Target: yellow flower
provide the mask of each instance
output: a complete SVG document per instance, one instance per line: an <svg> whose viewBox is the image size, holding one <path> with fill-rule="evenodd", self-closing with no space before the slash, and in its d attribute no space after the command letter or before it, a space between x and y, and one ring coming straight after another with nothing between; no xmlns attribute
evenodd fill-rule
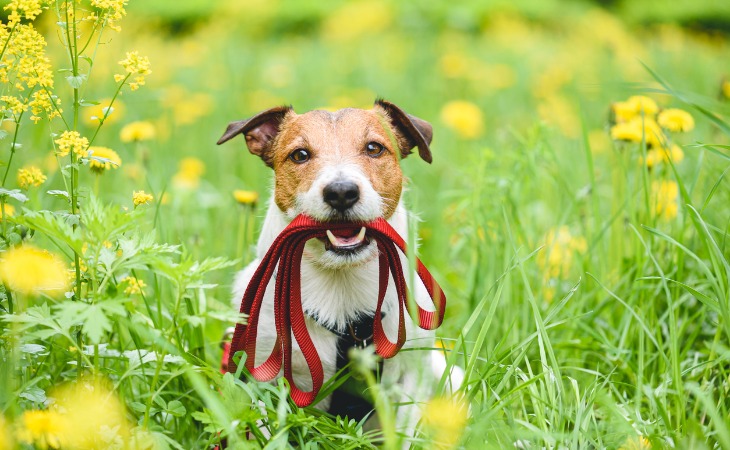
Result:
<svg viewBox="0 0 730 450"><path fill-rule="evenodd" d="M422 416L422 424L431 434L435 448L440 449L450 449L455 448L459 441L462 433L466 425L468 408L464 401L454 398L446 398L442 397L432 399L425 405Z"/></svg>
<svg viewBox="0 0 730 450"><path fill-rule="evenodd" d="M587 244L585 238L573 236L567 226L562 226L549 230L545 237L545 246L537 256L537 264L543 272L545 281L552 278L557 278L562 274L568 273L572 266L575 254L580 253L584 253L587 249Z"/></svg>
<svg viewBox="0 0 730 450"><path fill-rule="evenodd" d="M4 416L0 414L0 450L11 450L16 448L12 439L11 429L8 427Z"/></svg>
<svg viewBox="0 0 730 450"><path fill-rule="evenodd" d="M97 174L101 174L106 170L115 169L119 167L122 163L121 159L117 153L109 148L93 146L89 148L86 156L89 158L89 166L92 171Z"/></svg>
<svg viewBox="0 0 730 450"><path fill-rule="evenodd" d="M116 82L121 82L130 78L134 76L134 81L128 83L132 91L137 90L141 86L145 84L145 77L153 72L150 69L151 65L148 57L144 56L140 56L138 51L126 52L126 58L118 62L125 70L126 74L116 74L114 78Z"/></svg>
<svg viewBox="0 0 730 450"><path fill-rule="evenodd" d="M6 203L3 206L2 216L0 218L3 217L10 217L14 216L16 211L14 206Z"/></svg>
<svg viewBox="0 0 730 450"><path fill-rule="evenodd" d="M146 121L137 121L125 125L120 132L120 140L125 143L132 142L136 142L150 140L155 138L156 132L154 125L150 122Z"/></svg>
<svg viewBox="0 0 730 450"><path fill-rule="evenodd" d="M124 291L125 294L130 295L141 294L143 290L147 285L144 281L130 276L128 276L120 280L121 283L125 283L128 285Z"/></svg>
<svg viewBox="0 0 730 450"><path fill-rule="evenodd" d="M679 191L677 183L673 181L663 181L653 181L651 187L651 194L653 201L656 215L662 219L669 220L677 216L678 210L678 199Z"/></svg>
<svg viewBox="0 0 730 450"><path fill-rule="evenodd" d="M335 42L340 42L355 39L365 35L370 35L387 29L392 21L394 16L393 8L389 2L374 0L361 0L344 3L329 14L322 24L322 31L325 38Z"/></svg>
<svg viewBox="0 0 730 450"><path fill-rule="evenodd" d="M441 109L441 118L446 125L455 131L462 137L468 139L473 139L478 137L482 134L484 121L482 112L478 106L470 102L466 101L456 100L448 103Z"/></svg>
<svg viewBox="0 0 730 450"><path fill-rule="evenodd" d="M44 449L50 448L57 449L61 447L61 436L64 431L66 423L63 417L57 411L43 410L36 410L32 411L26 411L22 414L20 422L20 427L17 433L17 439L28 444L33 444L37 447Z"/></svg>
<svg viewBox="0 0 730 450"><path fill-rule="evenodd" d="M22 15L26 19L30 21L34 20L42 11L42 4L41 0L11 0L3 9L10 12L19 18Z"/></svg>
<svg viewBox="0 0 730 450"><path fill-rule="evenodd" d="M131 426L126 416L126 409L121 401L103 380L84 380L79 382L68 384L51 392L52 397L56 399L57 410L62 413L63 421L65 425L60 436L63 449L89 449L128 448L125 444L129 442L131 435Z"/></svg>
<svg viewBox="0 0 730 450"><path fill-rule="evenodd" d="M648 450L652 448L650 441L644 436L629 437L624 444L618 450Z"/></svg>
<svg viewBox="0 0 730 450"><path fill-rule="evenodd" d="M112 29L119 32L121 29L116 23L116 21L121 20L126 13L125 8L124 8L128 0L91 0L91 4L92 6L101 10L101 14L98 16L100 21L104 23Z"/></svg>
<svg viewBox="0 0 730 450"><path fill-rule="evenodd" d="M38 187L46 181L46 177L38 167L33 166L29 166L29 167L18 170L17 177L18 184L22 189L26 189L31 186Z"/></svg>
<svg viewBox="0 0 730 450"><path fill-rule="evenodd" d="M692 116L687 112L682 109L665 109L657 116L657 121L660 126L672 132L687 132L692 130L695 124Z"/></svg>
<svg viewBox="0 0 730 450"><path fill-rule="evenodd" d="M38 294L43 293L54 296L67 291L69 284L66 275L66 265L56 256L46 251L29 246L20 246L0 254L0 279L12 290L27 294Z"/></svg>
<svg viewBox="0 0 730 450"><path fill-rule="evenodd" d="M112 104L112 100L108 98L99 101L98 105L91 106L86 109L82 118L85 123L90 126L97 126L99 122L103 121L106 124L116 123L123 117L126 110L125 104L117 98Z"/></svg>
<svg viewBox="0 0 730 450"><path fill-rule="evenodd" d="M627 122L619 123L611 127L611 135L612 139L639 143L643 140L650 146L659 146L666 142L666 137L657 123L652 119L640 116L637 116Z"/></svg>
<svg viewBox="0 0 730 450"><path fill-rule="evenodd" d="M239 203L243 205L255 205L258 199L258 193L254 191L238 190L234 190L233 193L234 199Z"/></svg>
<svg viewBox="0 0 730 450"><path fill-rule="evenodd" d="M179 171L173 178L173 185L178 188L185 189L193 189L198 187L200 183L200 179L205 170L205 164L199 159L192 157L188 157L181 160L179 164Z"/></svg>
<svg viewBox="0 0 730 450"><path fill-rule="evenodd" d="M133 203L135 208L140 205L145 204L147 204L153 201L153 196L144 192L145 191L134 191L133 194Z"/></svg>
<svg viewBox="0 0 730 450"><path fill-rule="evenodd" d="M82 136L76 131L64 131L59 138L54 141L58 145L56 153L60 157L68 155L70 151L73 151L77 156L82 157L86 155L86 150L89 144L88 139Z"/></svg>
<svg viewBox="0 0 730 450"><path fill-rule="evenodd" d="M652 116L656 114L658 110L658 106L654 100L646 96L637 95L629 98L627 102L632 105L638 116L643 112L644 116Z"/></svg>
<svg viewBox="0 0 730 450"><path fill-rule="evenodd" d="M676 164L680 162L684 159L684 154L681 148L677 145L672 145L668 151L664 148L653 148L647 151L646 164L648 168L652 168L660 163L666 162L670 159ZM642 159L640 159L640 163L643 163Z"/></svg>

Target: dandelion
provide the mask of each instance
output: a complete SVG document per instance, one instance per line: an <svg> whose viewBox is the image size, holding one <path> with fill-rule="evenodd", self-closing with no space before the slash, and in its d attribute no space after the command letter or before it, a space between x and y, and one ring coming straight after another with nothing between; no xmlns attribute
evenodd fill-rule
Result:
<svg viewBox="0 0 730 450"><path fill-rule="evenodd" d="M670 159L676 164L680 162L684 159L684 153L678 145L672 145L670 149L662 148L654 148L647 151L646 160L646 166L650 169L661 163L667 163ZM640 163L644 163L643 158L640 159Z"/></svg>
<svg viewBox="0 0 730 450"><path fill-rule="evenodd" d="M125 445L129 440L131 427L126 417L126 411L122 402L103 381L94 379L65 385L58 389L52 391L51 395L55 398L58 411L62 412L65 427L61 436L61 441L63 448L74 449L129 448Z"/></svg>
<svg viewBox="0 0 730 450"><path fill-rule="evenodd" d="M538 254L537 259L538 266L544 271L545 279L556 278L563 274L568 273L572 266L575 253L585 253L587 246L586 240L582 237L574 237L567 226L562 226L549 230L545 237L545 248Z"/></svg>
<svg viewBox="0 0 730 450"><path fill-rule="evenodd" d="M651 442L647 438L643 436L629 437L624 444L618 450L648 450L652 448Z"/></svg>
<svg viewBox="0 0 730 450"><path fill-rule="evenodd" d="M657 123L653 119L640 116L637 116L627 122L617 124L611 127L611 135L612 139L639 143L645 141L648 146L658 146L667 141L666 137Z"/></svg>
<svg viewBox="0 0 730 450"><path fill-rule="evenodd" d="M466 425L468 408L464 401L453 398L446 398L442 397L432 399L425 405L422 416L422 423L432 434L435 446L432 448L445 449L450 449L455 448L459 441L462 433Z"/></svg>
<svg viewBox="0 0 730 450"><path fill-rule="evenodd" d="M149 203L153 201L153 196L144 192L143 190L139 191L133 191L133 203L135 208L140 205Z"/></svg>
<svg viewBox="0 0 730 450"><path fill-rule="evenodd" d="M14 216L16 211L14 206L6 203L2 205L2 217L10 217Z"/></svg>
<svg viewBox="0 0 730 450"><path fill-rule="evenodd" d="M113 79L117 82L123 82L134 75L134 81L129 83L130 89L133 91L137 90L139 87L145 84L145 76L151 74L149 57L144 56L140 56L138 51L126 52L126 58L118 62L125 70L126 74L116 74Z"/></svg>
<svg viewBox="0 0 730 450"><path fill-rule="evenodd" d="M0 414L0 450L10 450L16 448L13 442L11 432L3 415Z"/></svg>
<svg viewBox="0 0 730 450"><path fill-rule="evenodd" d="M120 280L121 283L126 283L127 287L125 288L124 293L128 295L132 295L141 294L143 290L147 285L144 281L131 276L128 276Z"/></svg>
<svg viewBox="0 0 730 450"><path fill-rule="evenodd" d="M46 251L29 246L21 246L9 250L0 255L0 279L12 290L26 294L36 294L45 293L51 295L56 295L66 291L69 285L66 275L66 266L58 257Z"/></svg>
<svg viewBox="0 0 730 450"><path fill-rule="evenodd" d="M676 217L678 212L678 199L679 191L677 183L673 181L668 181L662 180L652 182L651 189L651 195L653 199L655 212L658 217L665 220L670 220Z"/></svg>
<svg viewBox="0 0 730 450"><path fill-rule="evenodd" d="M482 112L477 105L467 101L456 100L448 103L441 109L441 118L446 125L455 131L462 137L468 139L473 139L479 137L483 131L483 116Z"/></svg>
<svg viewBox="0 0 730 450"><path fill-rule="evenodd" d="M611 105L613 116L615 123L623 123L627 122L632 119L637 115L637 112L634 105L625 101L620 102L616 102Z"/></svg>
<svg viewBox="0 0 730 450"><path fill-rule="evenodd" d="M631 105L634 109L638 115L651 116L655 115L658 111L658 107L655 101L649 97L645 96L637 95L639 96L633 96L628 99L627 103Z"/></svg>
<svg viewBox="0 0 730 450"><path fill-rule="evenodd" d="M689 113L683 110L673 108L664 110L657 116L657 121L660 126L672 132L686 132L691 131L694 127L694 119Z"/></svg>
<svg viewBox="0 0 730 450"><path fill-rule="evenodd" d="M44 183L47 178L38 167L30 166L25 168L19 169L17 175L17 180L18 184L22 189L26 189L32 186L37 187Z"/></svg>
<svg viewBox="0 0 730 450"><path fill-rule="evenodd" d="M255 205L258 200L258 193L254 191L238 190L234 190L233 195L234 199L240 204L245 205L255 206Z"/></svg>
<svg viewBox="0 0 730 450"><path fill-rule="evenodd" d="M67 156L72 150L78 157L82 157L86 156L86 151L89 144L88 139L82 136L76 131L64 131L59 138L54 141L58 145L56 152L57 156L62 157Z"/></svg>
<svg viewBox="0 0 730 450"><path fill-rule="evenodd" d="M202 175L205 171L205 164L199 159L192 157L188 157L181 160L179 164L179 171L173 178L173 183L176 187L186 189L193 189L198 187Z"/></svg>
<svg viewBox="0 0 730 450"><path fill-rule="evenodd" d="M57 449L61 447L61 436L64 431L66 423L62 416L58 412L49 410L34 410L32 411L26 411L22 414L20 422L20 427L17 433L17 438L21 441L28 444L33 444L37 447L44 449L50 448Z"/></svg>
<svg viewBox="0 0 730 450"><path fill-rule="evenodd" d="M92 171L97 174L102 174L104 171L118 168L122 163L121 159L117 153L109 148L93 146L88 149L87 156L89 159L89 166Z"/></svg>
<svg viewBox="0 0 730 450"><path fill-rule="evenodd" d="M120 141L127 143L144 141L154 139L156 135L156 131L154 126L151 122L145 121L137 121L125 125L120 132Z"/></svg>

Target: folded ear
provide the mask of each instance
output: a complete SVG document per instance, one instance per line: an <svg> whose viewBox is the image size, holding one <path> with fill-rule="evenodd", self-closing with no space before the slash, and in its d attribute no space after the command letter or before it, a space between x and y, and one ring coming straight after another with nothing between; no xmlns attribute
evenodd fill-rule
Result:
<svg viewBox="0 0 730 450"><path fill-rule="evenodd" d="M267 165L271 167L271 157L270 152L272 144L279 131L280 125L287 113L293 110L291 106L279 106L262 112L248 119L243 120L230 123L223 135L217 142L218 145L228 141L239 134L244 134L249 152L262 158Z"/></svg>
<svg viewBox="0 0 730 450"><path fill-rule="evenodd" d="M404 142L399 142L401 149L401 156L405 157L411 153L412 148L417 147L420 157L428 163L432 163L432 155L429 146L432 140L433 133L432 126L427 122L417 117L407 114L394 104L382 99L378 99L375 103L376 107L379 107L385 111L390 121L391 125L403 138Z"/></svg>

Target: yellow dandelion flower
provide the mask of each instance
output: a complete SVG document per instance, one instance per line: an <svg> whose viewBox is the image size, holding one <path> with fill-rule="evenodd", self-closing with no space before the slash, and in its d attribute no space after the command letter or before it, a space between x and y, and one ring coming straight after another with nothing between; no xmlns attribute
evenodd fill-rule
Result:
<svg viewBox="0 0 730 450"><path fill-rule="evenodd" d="M16 211L14 206L6 203L7 204L3 204L2 217L12 217L14 216Z"/></svg>
<svg viewBox="0 0 730 450"><path fill-rule="evenodd" d="M115 151L105 147L93 146L89 148L86 156L89 158L89 166L92 171L97 174L102 174L105 170L116 169L122 164L121 158L119 156Z"/></svg>
<svg viewBox="0 0 730 450"><path fill-rule="evenodd" d="M666 142L666 137L657 123L652 119L640 116L637 116L627 122L617 124L611 127L611 135L612 139L639 143L643 140L650 146L659 146Z"/></svg>
<svg viewBox="0 0 730 450"><path fill-rule="evenodd" d="M634 109L638 115L642 114L647 117L652 116L656 114L658 110L658 106L654 100L646 96L637 95L630 97L627 101Z"/></svg>
<svg viewBox="0 0 730 450"><path fill-rule="evenodd" d="M38 294L43 293L54 296L67 291L69 286L66 274L66 265L56 256L46 251L29 246L20 246L0 254L0 279L12 290L26 294Z"/></svg>
<svg viewBox="0 0 730 450"><path fill-rule="evenodd" d="M238 190L234 190L233 195L234 199L239 203L243 205L251 205L251 206L255 205L258 200L258 193L254 191Z"/></svg>
<svg viewBox="0 0 730 450"><path fill-rule="evenodd" d="M44 449L50 448L57 449L61 447L61 436L66 425L64 418L57 411L43 410L35 410L31 411L25 411L22 415L20 421L20 427L17 432L17 438L21 441L28 444L32 444L39 448Z"/></svg>
<svg viewBox="0 0 730 450"><path fill-rule="evenodd" d="M677 183L673 181L668 181L663 180L652 182L651 189L651 194L653 201L656 215L662 219L667 220L675 218L678 213L678 203L679 189Z"/></svg>
<svg viewBox="0 0 730 450"><path fill-rule="evenodd" d="M637 436L628 438L624 444L618 450L648 450L652 448L650 441L644 436Z"/></svg>
<svg viewBox="0 0 730 450"><path fill-rule="evenodd" d="M687 132L693 130L695 125L693 117L687 112L680 109L673 108L671 109L666 109L658 114L657 121L660 126L672 132Z"/></svg>
<svg viewBox="0 0 730 450"><path fill-rule="evenodd" d="M51 392L57 403L57 409L62 412L65 425L61 435L61 442L64 449L90 449L113 448L127 448L124 444L129 440L131 433L131 425L127 419L125 407L121 401L114 393L109 385L102 380L91 379L65 385Z"/></svg>
<svg viewBox="0 0 730 450"><path fill-rule="evenodd" d="M125 294L130 295L141 294L143 290L147 285L144 281L131 276L128 276L120 280L121 283L125 283L127 286L124 291Z"/></svg>
<svg viewBox="0 0 730 450"><path fill-rule="evenodd" d="M17 177L18 184L22 189L26 189L32 186L37 187L44 183L47 178L38 167L33 166L29 166L18 170Z"/></svg>
<svg viewBox="0 0 730 450"><path fill-rule="evenodd" d="M483 133L484 121L483 114L480 108L476 105L467 101L457 100L446 103L441 111L441 118L446 125L455 131L460 136L467 139L474 139L478 137Z"/></svg>
<svg viewBox="0 0 730 450"><path fill-rule="evenodd" d="M112 104L112 99L108 98L99 101L99 104L85 108L84 114L82 118L85 124L89 126L97 126L102 121L106 124L110 124L119 122L124 117L126 110L125 104L117 98Z"/></svg>
<svg viewBox="0 0 730 450"><path fill-rule="evenodd" d="M147 121L137 121L125 125L120 132L120 141L127 143L144 141L154 139L156 135L156 130L153 124Z"/></svg>
<svg viewBox="0 0 730 450"><path fill-rule="evenodd" d="M173 178L173 185L178 188L185 189L193 189L199 186L201 177L205 171L205 164L199 159L192 157L188 157L181 160L179 164L179 171Z"/></svg>
<svg viewBox="0 0 730 450"><path fill-rule="evenodd" d="M543 272L545 279L558 278L561 274L565 274L569 272L572 266L574 255L584 253L587 249L587 243L585 238L573 235L567 226L559 226L561 227L549 230L544 239L545 246L537 256L537 261L538 265Z"/></svg>
<svg viewBox="0 0 730 450"><path fill-rule="evenodd" d="M0 450L11 450L17 448L14 444L13 439L10 428L7 423L3 415L0 414Z"/></svg>
<svg viewBox="0 0 730 450"><path fill-rule="evenodd" d="M613 114L614 122L617 123L623 123L627 122L635 117L638 113L635 107L635 105L626 101L621 102L616 102L611 105L611 109Z"/></svg>
<svg viewBox="0 0 730 450"><path fill-rule="evenodd" d="M135 208L140 205L149 203L153 201L153 195L145 193L142 189L142 191L133 191L133 203Z"/></svg>
<svg viewBox="0 0 730 450"><path fill-rule="evenodd" d="M455 448L459 441L467 422L467 416L468 408L464 401L454 398L447 398L441 397L430 400L424 407L422 417L422 423L431 435L434 443L434 448L441 449L451 449Z"/></svg>
<svg viewBox="0 0 730 450"><path fill-rule="evenodd" d="M78 156L81 157L85 156L89 143L87 138L83 137L76 131L64 131L59 138L55 140L57 147L56 153L60 157L67 156L71 150Z"/></svg>
<svg viewBox="0 0 730 450"><path fill-rule="evenodd" d="M335 42L340 42L354 39L387 29L394 17L393 6L388 2L377 0L357 0L344 3L340 7L336 8L327 16L322 25L322 33L325 39Z"/></svg>
<svg viewBox="0 0 730 450"><path fill-rule="evenodd" d="M664 148L652 148L647 151L646 160L646 165L650 169L661 163L666 163L670 159L676 164L680 162L684 159L684 153L678 145L672 145L668 151ZM639 159L640 164L644 162L642 157Z"/></svg>

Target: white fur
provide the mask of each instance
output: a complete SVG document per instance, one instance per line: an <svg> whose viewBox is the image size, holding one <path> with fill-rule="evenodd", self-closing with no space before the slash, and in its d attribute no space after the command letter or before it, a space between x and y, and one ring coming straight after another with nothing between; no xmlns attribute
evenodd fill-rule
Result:
<svg viewBox="0 0 730 450"><path fill-rule="evenodd" d="M341 330L360 315L372 314L376 308L379 273L377 247L374 241L353 258L326 251L321 241L312 238L306 245L302 263L302 303L306 314L331 328ZM245 290L260 261L275 239L294 217L303 213L320 220L329 219L331 211L322 198L322 188L335 179L348 179L357 183L360 190L360 201L351 209L352 220L371 220L379 216L382 206L382 200L356 165L343 164L323 170L307 192L299 195L296 207L285 213L279 210L274 201L270 201L257 248L257 258L237 274L233 288L233 299L238 306ZM412 431L419 418L418 404L429 399L435 380L443 373L445 362L441 363L441 373L434 374L434 359L444 359L439 352L401 350L395 357L385 360L381 382L387 386L399 386L397 402L405 403L398 412L399 427L408 432ZM273 309L275 274L266 290L260 315L255 365L261 364L271 352L276 338ZM308 317L307 326L314 344L322 361L326 381L335 374L337 360L336 347L338 337ZM398 322L398 304L392 278L383 305L383 328L389 340L396 341ZM406 315L406 342L403 349L411 347L434 347L434 332L421 329ZM294 379L299 389L311 390L311 380L308 368L298 345L294 339L292 363ZM388 223L403 237L407 236L408 217L404 206L400 203ZM417 284L413 291L417 303L427 310L434 308L423 283L416 277ZM405 256L400 255L405 274L409 273L408 262ZM328 397L316 406L326 411L330 401Z"/></svg>

